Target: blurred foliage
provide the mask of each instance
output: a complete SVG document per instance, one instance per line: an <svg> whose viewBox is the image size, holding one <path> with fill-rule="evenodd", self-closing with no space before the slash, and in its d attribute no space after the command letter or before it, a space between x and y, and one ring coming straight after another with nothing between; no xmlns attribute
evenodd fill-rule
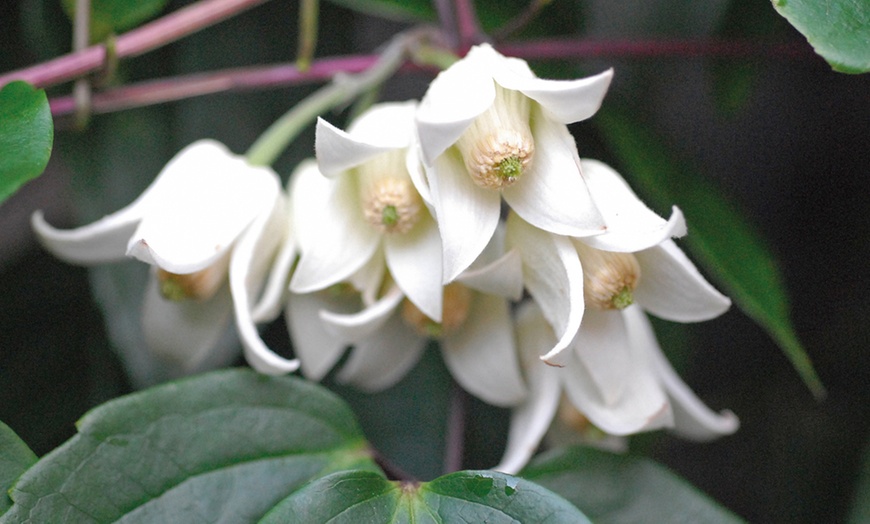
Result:
<svg viewBox="0 0 870 524"><path fill-rule="evenodd" d="M40 175L47 165L51 152L53 140L53 123L47 99L44 90L37 90L25 82L13 82L0 88L0 204L20 187L25 182Z"/></svg>

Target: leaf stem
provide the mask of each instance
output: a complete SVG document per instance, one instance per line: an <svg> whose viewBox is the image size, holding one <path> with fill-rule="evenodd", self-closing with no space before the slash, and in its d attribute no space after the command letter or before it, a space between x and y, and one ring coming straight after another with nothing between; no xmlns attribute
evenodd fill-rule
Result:
<svg viewBox="0 0 870 524"><path fill-rule="evenodd" d="M318 35L319 0L302 0L300 3L298 48L296 65L300 70L305 71L310 67L315 51Z"/></svg>
<svg viewBox="0 0 870 524"><path fill-rule="evenodd" d="M483 39L483 32L480 27L473 4L470 0L454 0L455 10L459 34L459 50L462 55L473 45L479 42Z"/></svg>
<svg viewBox="0 0 870 524"><path fill-rule="evenodd" d="M117 37L116 45L116 58L122 58L136 56L162 46L233 16L268 0L201 0ZM104 45L100 44L41 63L31 67L0 75L0 87L14 80L23 80L37 87L47 87L68 81L98 70L105 64L107 54Z"/></svg>

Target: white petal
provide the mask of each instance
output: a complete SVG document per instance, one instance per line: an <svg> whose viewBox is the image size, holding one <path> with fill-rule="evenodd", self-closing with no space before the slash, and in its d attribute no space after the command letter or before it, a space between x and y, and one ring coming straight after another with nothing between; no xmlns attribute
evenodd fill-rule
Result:
<svg viewBox="0 0 870 524"><path fill-rule="evenodd" d="M229 278L234 308L236 326L244 349L245 358L252 367L261 373L272 374L283 374L295 371L300 365L298 359L287 359L278 355L268 348L260 337L251 314L252 307L251 298L257 296L263 286L268 267L285 233L286 224L284 200L280 196L274 200L272 209L261 213L243 234L231 255Z"/></svg>
<svg viewBox="0 0 870 524"><path fill-rule="evenodd" d="M279 178L270 168L252 166L242 157L234 155L222 145L213 141L199 141L183 150L167 164L152 187L154 194L149 195L142 219L127 246L127 254L173 273L185 274L200 270L210 265L229 250L238 236L265 207L269 207L281 190Z"/></svg>
<svg viewBox="0 0 870 524"><path fill-rule="evenodd" d="M294 175L297 179L294 185L292 210L301 255L289 287L295 293L305 293L321 289L344 280L364 265L372 256L380 244L380 234L363 219L355 180L350 177L340 177L336 179L326 179L312 165L306 163L298 168Z"/></svg>
<svg viewBox="0 0 870 524"><path fill-rule="evenodd" d="M466 270L458 276L456 280L471 288L484 293L491 294L517 301L522 297L523 285L522 258L518 249L512 249L500 257L485 266L477 268L473 267Z"/></svg>
<svg viewBox="0 0 870 524"><path fill-rule="evenodd" d="M519 91L540 104L546 111L547 116L564 124L582 121L594 115L599 109L613 77L613 70L609 69L597 75L575 80L548 80L537 78L530 78L497 76L496 81L505 88Z"/></svg>
<svg viewBox="0 0 870 524"><path fill-rule="evenodd" d="M555 235L531 226L513 214L507 218L507 246L520 250L523 261L523 277L526 288L541 308L544 315L553 328L558 337L556 345L540 358L551 365L561 365L561 359L556 358L570 343L580 327L584 309L582 268L576 251L567 238Z"/></svg>
<svg viewBox="0 0 870 524"><path fill-rule="evenodd" d="M587 236L604 233L605 223L590 194L582 175L574 141L565 125L545 117L538 108L533 107L531 126L535 144L535 150L531 166L526 170L515 184L502 191L505 200L517 214L534 226L554 233L573 236Z"/></svg>
<svg viewBox="0 0 870 524"><path fill-rule="evenodd" d="M635 253L641 268L641 280L633 295L636 301L652 314L664 319L679 322L695 322L714 318L725 312L730 306L731 301L708 283L688 258L676 245L672 240L667 240L658 246Z"/></svg>
<svg viewBox="0 0 870 524"><path fill-rule="evenodd" d="M387 265L397 284L409 299L427 316L438 323L442 319L442 298L443 292L441 258L442 253L441 240L435 221L424 211L420 221L406 234L385 234L384 239L384 249Z"/></svg>
<svg viewBox="0 0 870 524"><path fill-rule="evenodd" d="M419 144L415 138L406 153L406 167L414 186L434 217L434 210L432 206L432 199L429 184L421 158L422 153Z"/></svg>
<svg viewBox="0 0 870 524"><path fill-rule="evenodd" d="M323 174L330 177L356 166L382 153L397 149L403 149L409 146L414 133L414 118L417 104L413 101L408 102L376 104L369 109L353 122L348 132L344 132L318 117L316 130L315 147L317 154L318 165Z"/></svg>
<svg viewBox="0 0 870 524"><path fill-rule="evenodd" d="M205 301L184 300L179 302L167 300L161 295L156 277L153 269L145 294L142 315L142 329L146 344L151 351L164 360L189 371L194 369L207 358L212 349L216 346L227 328L232 310L232 302L228 286L222 286L214 296Z"/></svg>
<svg viewBox="0 0 870 524"><path fill-rule="evenodd" d="M493 405L505 407L515 405L525 398L527 391L521 375L507 302L499 296L476 294L473 299L468 319L458 331L442 339L442 352L446 364L453 376L463 388L484 401Z"/></svg>
<svg viewBox="0 0 870 524"><path fill-rule="evenodd" d="M674 432L693 440L702 441L733 433L739 428L739 420L731 411L727 410L717 413L708 408L681 379L674 370L660 348L650 323L645 314L638 308L628 308L625 312L626 322L634 344L645 349L651 357L651 361L670 399L674 415Z"/></svg>
<svg viewBox="0 0 870 524"><path fill-rule="evenodd" d="M387 270L383 249L378 249L366 264L347 279L347 282L360 292L363 305L368 306L374 304L377 300L382 288L386 286L385 281L385 277Z"/></svg>
<svg viewBox="0 0 870 524"><path fill-rule="evenodd" d="M639 251L657 245L668 238L683 236L686 232L685 220L679 209L674 206L670 220L666 221L647 207L635 194L621 176L610 167L596 160L582 159L581 166L588 186L597 207L604 218L607 228L606 234L584 239L587 244L595 248L609 251L628 252Z"/></svg>
<svg viewBox="0 0 870 524"><path fill-rule="evenodd" d="M564 368L557 370L564 385L570 402L593 423L602 430L613 435L624 435L666 427L673 427L673 414L662 387L659 383L655 371L642 348L631 347L632 356L627 368L622 370L626 387L616 403L608 403L603 397L591 370L574 353L570 352L571 359Z"/></svg>
<svg viewBox="0 0 870 524"><path fill-rule="evenodd" d="M416 364L425 349L427 341L405 326L400 315L396 314L390 317L381 330L371 337L356 344L348 360L336 377L340 382L353 385L365 391L373 392L385 389L393 385L406 375L409 370Z"/></svg>
<svg viewBox="0 0 870 524"><path fill-rule="evenodd" d="M272 321L279 315L284 304L288 289L288 283L293 265L296 260L298 249L292 231L288 223L285 237L271 267L268 280L262 294L252 310L252 317L255 322L260 323Z"/></svg>
<svg viewBox="0 0 870 524"><path fill-rule="evenodd" d="M126 256L126 245L136 228L141 216L142 207L140 199L129 206L86 226L69 230L56 229L46 222L41 211L34 212L31 219L32 226L41 244L54 255L68 262L78 264L92 264L123 260Z"/></svg>
<svg viewBox="0 0 870 524"><path fill-rule="evenodd" d="M372 305L360 311L350 312L336 312L329 310L320 311L319 317L328 332L333 336L349 344L360 341L372 336L381 329L394 313L404 297L399 287L392 287L383 297Z"/></svg>
<svg viewBox="0 0 870 524"><path fill-rule="evenodd" d="M579 331L572 345L572 349L575 355L588 371L605 406L614 405L620 400L628 387L626 370L632 366L632 352L628 334L622 314L618 311L602 311L591 309L586 311Z"/></svg>
<svg viewBox="0 0 870 524"><path fill-rule="evenodd" d="M554 419L561 395L562 386L559 380L557 369L540 362L538 355L555 343L555 337L551 328L541 314L539 308L531 302L527 302L519 311L516 318L518 347L528 383L529 394L523 403L513 409L505 452L499 464L493 469L515 475L531 458Z"/></svg>
<svg viewBox="0 0 870 524"><path fill-rule="evenodd" d="M495 99L495 85L487 67L482 67L478 60L463 59L456 62L437 76L431 83L419 106L417 113L417 128L424 164L430 167L435 162L436 158L455 142L475 118L491 106Z"/></svg>
<svg viewBox="0 0 870 524"><path fill-rule="evenodd" d="M301 363L301 370L306 378L317 381L322 379L340 358L347 344L328 331L318 315L325 310L342 312L351 311L358 306L358 301L349 300L345 297L331 297L326 291L301 295L292 293L288 296L285 316L295 353Z"/></svg>
<svg viewBox="0 0 870 524"><path fill-rule="evenodd" d="M434 166L427 170L435 214L442 240L443 254L443 283L450 283L463 271L471 265L484 249L494 234L499 221L501 197L498 192L478 187L467 173L461 159L451 150L437 159Z"/></svg>

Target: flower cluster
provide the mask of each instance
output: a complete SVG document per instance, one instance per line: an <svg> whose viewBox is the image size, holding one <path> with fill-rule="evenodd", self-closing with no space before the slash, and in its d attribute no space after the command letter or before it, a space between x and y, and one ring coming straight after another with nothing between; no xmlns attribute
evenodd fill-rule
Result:
<svg viewBox="0 0 870 524"><path fill-rule="evenodd" d="M47 248L73 262L95 263L131 256L151 264L153 279L144 310L145 333L155 350L190 365L208 350L232 309L249 363L261 372L279 374L301 369L304 375L318 381L334 368L347 347L353 348L336 375L338 380L372 392L390 387L414 366L430 339L438 339L446 365L460 386L490 404L514 408L506 454L498 469L514 473L528 460L556 418L571 425L571 417L615 436L668 427L689 438L704 439L735 431L738 422L731 412L711 412L677 376L658 346L646 313L681 323L716 318L731 304L708 283L671 239L686 234L685 220L676 206L667 220L643 205L618 173L598 161L581 159L566 124L587 119L599 109L613 72L573 81L537 79L524 61L505 57L483 44L437 76L420 102L379 103L358 117L345 132L319 119L316 131L316 157L297 166L284 193L271 169L251 166L212 141L197 142L172 160L148 190L130 206L91 225L71 231L56 231L35 214L34 225ZM274 319L283 309L298 361L271 352L258 336L255 325Z"/></svg>

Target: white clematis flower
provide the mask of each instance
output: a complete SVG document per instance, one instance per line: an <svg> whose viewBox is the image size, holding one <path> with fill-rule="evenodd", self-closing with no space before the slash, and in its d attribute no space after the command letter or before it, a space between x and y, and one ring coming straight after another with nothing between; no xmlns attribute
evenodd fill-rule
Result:
<svg viewBox="0 0 870 524"><path fill-rule="evenodd" d="M621 176L608 166L595 160L584 159L580 162L591 196L607 225L607 231L600 235L573 239L542 230L526 222L518 214L510 213L507 222L507 245L521 254L525 287L536 301L558 337L553 347L539 358L550 364L558 366L565 365L559 354L571 343L580 327L587 304L584 298L583 273L580 256L575 246L582 245L603 250L631 253L655 246L670 238L684 235L686 231L685 220L680 210L674 206L670 220L666 220L652 211L635 195Z"/></svg>
<svg viewBox="0 0 870 524"><path fill-rule="evenodd" d="M310 165L297 173L299 190L294 191L294 205L301 257L290 284L293 293L307 293L323 289L347 279L376 256L382 256L396 284L415 305L436 321L441 320L441 242L437 226L411 179L419 170L412 145L415 102L376 104L363 114L344 132L321 120L317 123L316 146L319 170Z"/></svg>
<svg viewBox="0 0 870 524"><path fill-rule="evenodd" d="M489 403L500 406L514 406L526 396L526 389L519 369L508 300L519 299L522 289L519 256L513 251L496 258L497 249L486 251L480 262L444 288L443 314L439 323L424 313L403 295L399 287L387 281L385 292L377 299L365 298L373 280L361 273L354 276L357 283L313 294L292 296L287 308L288 320L304 373L310 378L319 379L334 365L344 347L353 345L349 358L338 374L338 380L368 391L376 391L390 387L402 378L419 359L430 337L439 339L447 366L461 387ZM378 282L376 288L384 287Z"/></svg>
<svg viewBox="0 0 870 524"><path fill-rule="evenodd" d="M612 70L588 78L570 81L538 79L523 60L504 57L487 44L471 48L467 56L438 75L422 100L417 115L417 126L425 172L425 189L421 191L431 202L442 236L444 257L443 281L450 282L474 261L489 241L498 224L502 197L522 219L538 228L557 234L573 236L597 235L604 231L605 223L586 187L574 141L565 124L590 118L598 109L612 77Z"/></svg>
<svg viewBox="0 0 870 524"><path fill-rule="evenodd" d="M661 428L669 428L688 439L705 440L736 431L739 421L729 410L718 414L708 409L677 376L659 347L644 310L666 319L681 322L693 322L714 318L728 309L730 302L707 282L672 240L668 239L657 245L635 253L606 252L588 246L580 239L573 239L583 270L583 289L586 308L578 334L560 358L564 368L541 366L536 356L554 342L555 336L541 309L527 307L518 320L519 345L531 392L527 401L514 411L505 457L498 469L515 472L529 459L553 420L560 400L564 393L574 407L605 433L619 436Z"/></svg>
<svg viewBox="0 0 870 524"><path fill-rule="evenodd" d="M619 442L612 437L665 428L685 438L702 441L733 433L740 426L737 417L729 410L717 413L709 409L678 376L659 347L650 323L640 306L632 305L619 312L589 311L565 367L559 368L542 365L536 355L556 338L551 328L535 304L525 303L517 317L518 344L529 388L528 398L513 410L506 450L500 464L493 469L511 473L517 473L532 456L560 413L560 402L567 401L589 421L606 434L610 443ZM588 366L590 359L580 356L583 351L597 352L599 363ZM602 386L606 379L615 385Z"/></svg>
<svg viewBox="0 0 870 524"><path fill-rule="evenodd" d="M286 205L277 175L269 168L252 166L242 157L233 154L220 143L210 140L201 140L186 147L171 160L141 196L128 206L89 225L71 230L58 230L47 224L39 211L34 214L32 222L39 239L49 251L69 262L88 265L136 258L153 266L143 309L143 334L149 347L158 355L191 370L206 358L225 330L230 314L234 315L248 362L262 372L283 373L294 371L299 362L281 358L269 351L260 339L252 320L250 300L260 291L270 262L285 234Z"/></svg>

